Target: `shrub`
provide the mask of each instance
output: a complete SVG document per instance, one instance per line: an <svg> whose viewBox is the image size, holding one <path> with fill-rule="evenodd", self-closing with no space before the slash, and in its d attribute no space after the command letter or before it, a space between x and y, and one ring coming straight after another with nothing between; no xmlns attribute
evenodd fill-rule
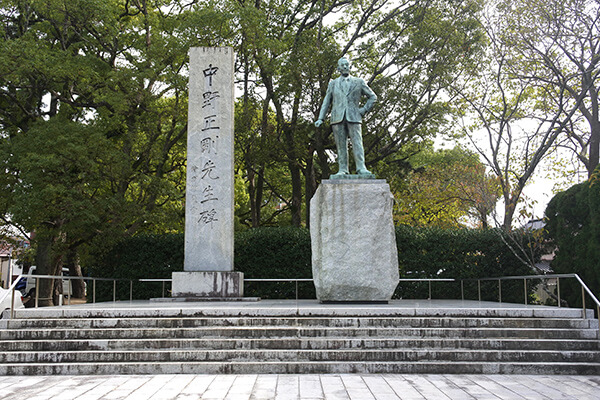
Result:
<svg viewBox="0 0 600 400"><path fill-rule="evenodd" d="M312 268L310 235L308 230L303 228L283 227L275 227L273 228L257 228L238 233L235 238L235 269L244 273L245 278L312 278ZM250 282L245 285L245 295L266 298L295 298L295 282L278 283ZM299 298L316 298L313 282L299 283Z"/></svg>
<svg viewBox="0 0 600 400"><path fill-rule="evenodd" d="M442 278L469 279L501 276L532 275L532 269L517 257L529 244L528 233L524 232L507 233L498 229L479 230L467 229L416 228L407 226L397 226L396 233L401 278ZM417 284L411 283L400 283L394 297L413 298L428 298L427 283ZM432 284L432 298L460 298L461 292L460 283L437 282ZM524 302L522 281L503 281L502 286L502 300L510 302ZM482 300L498 301L498 282L482 282ZM476 282L465 282L465 298L476 299L478 296ZM529 281L530 296L534 285Z"/></svg>
<svg viewBox="0 0 600 400"><path fill-rule="evenodd" d="M246 278L312 278L310 239L308 230L288 227L260 228L237 233L235 239L235 270L243 272ZM89 267L91 276L136 280L142 278L171 278L172 271L183 271L184 241L183 234L167 234L165 235L140 235L121 241L102 256L97 258L97 264ZM273 283L247 282L245 286L245 296L267 298L295 298L296 293L295 283ZM161 296L162 283L145 283L133 282L133 299L145 299ZM112 300L112 282L98 282L96 292L97 301ZM312 282L298 284L300 298L315 298L315 291ZM117 299L129 299L129 282L117 282Z"/></svg>
<svg viewBox="0 0 600 400"><path fill-rule="evenodd" d="M129 280L135 280L145 278L165 278L170 279L173 271L183 271L184 239L183 234L148 235L144 234L125 239L119 242L101 256L96 256L96 263L86 267L92 277L105 277ZM133 282L133 299L145 299L162 296L162 283L149 283ZM112 282L104 282L98 281L96 285L96 301L102 301L112 300ZM129 298L129 282L119 281L117 285L117 299L125 300ZM88 284L88 302L92 299L90 284Z"/></svg>
<svg viewBox="0 0 600 400"><path fill-rule="evenodd" d="M530 274L531 270L516 257L507 244L518 252L517 242L527 239L524 233L505 234L498 230L480 230L399 227L396 230L400 272L403 278L472 278ZM243 272L246 279L266 278L277 279L312 278L310 234L306 228L274 227L253 229L235 234L235 270ZM124 240L97 259L97 264L88 270L94 277L114 277L124 279L155 278L170 278L172 271L183 271L183 234L170 235L141 235ZM296 295L296 285L292 282L245 282L245 295L250 297L294 299ZM402 283L395 294L395 298L426 298L428 294L428 284ZM136 283L133 287L135 300L161 296L161 283ZM460 283L433 283L433 298L460 298ZM523 282L504 282L502 288L503 301L523 302ZM313 282L298 283L298 298L316 298ZM497 301L498 297L497 282L490 282L482 286L484 299ZM97 284L97 300L112 300L112 283ZM129 299L129 283L118 282L118 299ZM465 284L466 298L477 299L477 284Z"/></svg>

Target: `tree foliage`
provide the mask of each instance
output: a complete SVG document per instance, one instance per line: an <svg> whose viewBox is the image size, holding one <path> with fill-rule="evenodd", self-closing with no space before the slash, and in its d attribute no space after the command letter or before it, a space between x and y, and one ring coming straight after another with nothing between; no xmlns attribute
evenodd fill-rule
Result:
<svg viewBox="0 0 600 400"><path fill-rule="evenodd" d="M38 272L51 274L58 270L66 253L84 244L109 240L143 231L179 230L182 226L185 166L185 141L187 113L187 80L182 71L187 67L187 51L190 46L221 44L230 33L225 27L226 16L209 3L191 10L186 2L146 2L77 0L66 2L53 0L31 1L2 1L0 43L0 150L6 175L3 179L2 203L4 220L36 235Z"/></svg>
<svg viewBox="0 0 600 400"><path fill-rule="evenodd" d="M513 73L521 79L529 79L550 93L542 99L548 112L561 113L569 120L561 128L565 134L560 137L558 144L571 150L585 167L590 176L598 164L600 148L600 111L598 101L598 91L600 87L600 3L596 0L537 0L533 1L512 0L500 2L500 11L506 16L507 28L505 39L515 52ZM575 106L575 110L571 113L571 106ZM565 102L569 102L570 106L565 107Z"/></svg>
<svg viewBox="0 0 600 400"><path fill-rule="evenodd" d="M291 224L298 226L306 219L307 205L321 179L329 178L333 163L331 151L334 147L331 127L314 128L313 123L317 116L329 81L333 78L338 57L349 56L358 72L377 93L380 101L365 123L365 148L367 164L377 172L388 164L401 163L415 150L414 144L432 137L443 122L448 109L442 95L447 85L459 76L464 68L480 50L481 36L480 28L474 16L480 6L477 1L427 1L411 0L396 2L385 0L335 1L318 2L301 0L291 4L277 0L259 2L235 1L231 8L238 21L240 70L243 91L244 121L241 128L245 138L253 136L252 146L261 146L267 141L271 159L285 168L291 191L290 196L275 196L291 213ZM244 161L250 192L250 213L253 219L248 225L258 226L264 223L260 218L261 200L272 196L272 177L267 176L269 168L278 168L262 159L247 157ZM409 152L403 147L413 147Z"/></svg>
<svg viewBox="0 0 600 400"><path fill-rule="evenodd" d="M457 226L465 215L479 220L484 227L495 193L494 182L498 181L506 199L519 199L521 184L529 174L499 164L493 181L472 155L444 154L416 163L416 155L430 147L433 138L446 130L457 94L453 89L469 79L468 74L479 67L486 43L479 14L485 3L479 0L292 0L162 0L151 2L132 0L7 0L0 3L0 155L5 173L0 178L0 212L4 222L24 232L36 232L33 243L38 249L38 272L56 272L68 254L92 252L92 247L109 247L124 236L181 231L183 226L187 117L187 93L188 49L193 46L232 46L237 54L236 64L235 155L237 228L292 224L299 227L308 221L308 204L320 181L329 177L334 165L332 127L313 125L338 59L346 55L353 63L353 73L365 79L378 95L379 101L364 122L364 141L367 165L401 194L402 220L421 225ZM514 105L535 104L535 118L550 106L558 89L540 85L519 86L511 79L503 98L503 87L477 97L461 96L471 107L483 98L491 101L485 113L514 121L527 113ZM527 165L536 165L540 132L533 132L528 154L519 158ZM509 143L511 131L501 129L498 142ZM567 113L566 107L558 119L565 130ZM555 135L546 118L543 133ZM519 65L513 57L510 72ZM574 93L565 87L565 99ZM588 107L592 98L587 94L584 102ZM571 96L565 104L575 106Z"/></svg>
<svg viewBox="0 0 600 400"><path fill-rule="evenodd" d="M450 150L424 151L410 159L413 171L408 174L408 178L395 193L396 203L395 218L398 223L414 226L434 226L442 228L469 226L488 227L488 219L494 211L499 195L499 186L497 180L487 175L485 165L481 163L477 154L458 147Z"/></svg>

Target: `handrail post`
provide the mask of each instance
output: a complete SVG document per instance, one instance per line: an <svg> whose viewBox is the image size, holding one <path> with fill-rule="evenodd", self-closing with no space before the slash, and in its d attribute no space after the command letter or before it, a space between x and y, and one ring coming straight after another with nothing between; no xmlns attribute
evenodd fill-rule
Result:
<svg viewBox="0 0 600 400"><path fill-rule="evenodd" d="M559 309L561 306L561 301L560 284L560 278L557 278L557 289L558 305Z"/></svg>
<svg viewBox="0 0 600 400"><path fill-rule="evenodd" d="M10 319L14 319L14 302L15 286L13 286L11 296L12 294L11 300L10 317ZM1 310L0 313L2 312Z"/></svg>
<svg viewBox="0 0 600 400"><path fill-rule="evenodd" d="M165 296L165 282L163 279L162 284L162 298L166 297Z"/></svg>
<svg viewBox="0 0 600 400"><path fill-rule="evenodd" d="M113 279L113 302L117 303L116 302L116 279Z"/></svg>
<svg viewBox="0 0 600 400"><path fill-rule="evenodd" d="M586 319L587 319L586 309L585 296L585 291L583 286L581 286L582 296L582 300L583 314L583 318Z"/></svg>
<svg viewBox="0 0 600 400"><path fill-rule="evenodd" d="M499 303L503 302L502 301L502 286L501 281L499 278L498 281L499 287L498 285L499 291Z"/></svg>
<svg viewBox="0 0 600 400"><path fill-rule="evenodd" d="M133 284L133 280L130 280L130 304L132 301L132 296Z"/></svg>
<svg viewBox="0 0 600 400"><path fill-rule="evenodd" d="M39 293L39 289L41 278L37 278L39 279L36 279L35 302L35 308L38 308Z"/></svg>
<svg viewBox="0 0 600 400"><path fill-rule="evenodd" d="M524 278L524 304L526 305L528 304L527 297L527 280L528 279Z"/></svg>
<svg viewBox="0 0 600 400"><path fill-rule="evenodd" d="M431 300L432 298L432 287L431 280L429 280L428 283L429 291L429 295L428 300Z"/></svg>
<svg viewBox="0 0 600 400"><path fill-rule="evenodd" d="M478 284L478 299L480 303L481 301L481 281L479 278L477 282Z"/></svg>
<svg viewBox="0 0 600 400"><path fill-rule="evenodd" d="M463 302L464 300L464 280L461 279L461 298Z"/></svg>
<svg viewBox="0 0 600 400"><path fill-rule="evenodd" d="M94 278L92 279L93 285L92 301L94 305L96 301L96 279Z"/></svg>

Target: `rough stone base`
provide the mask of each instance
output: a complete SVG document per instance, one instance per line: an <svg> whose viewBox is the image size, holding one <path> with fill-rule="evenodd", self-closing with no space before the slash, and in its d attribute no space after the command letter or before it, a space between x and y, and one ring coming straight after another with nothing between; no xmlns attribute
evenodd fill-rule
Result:
<svg viewBox="0 0 600 400"><path fill-rule="evenodd" d="M396 242L392 216L393 197L385 180L324 180L317 190L311 202L310 224L312 253L312 271L318 299L322 302L385 302L390 300L397 285L399 277Z"/></svg>
<svg viewBox="0 0 600 400"><path fill-rule="evenodd" d="M239 298L243 297L243 273L239 272L213 271L200 271L196 272L172 272L172 297L177 298Z"/></svg>

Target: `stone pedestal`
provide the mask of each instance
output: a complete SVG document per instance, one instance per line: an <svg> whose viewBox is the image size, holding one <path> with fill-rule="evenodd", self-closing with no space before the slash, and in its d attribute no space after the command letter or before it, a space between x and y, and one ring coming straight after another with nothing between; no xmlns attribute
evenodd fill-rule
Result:
<svg viewBox="0 0 600 400"><path fill-rule="evenodd" d="M217 298L239 298L243 297L243 273L238 272L205 271L207 272L172 272L172 296L175 298L185 297L186 298L208 298L212 299Z"/></svg>
<svg viewBox="0 0 600 400"><path fill-rule="evenodd" d="M396 241L392 215L393 197L385 180L370 179L366 180L324 180L311 200L310 225L312 253L312 271L318 299L322 302L386 302L390 300L398 283L399 276Z"/></svg>

